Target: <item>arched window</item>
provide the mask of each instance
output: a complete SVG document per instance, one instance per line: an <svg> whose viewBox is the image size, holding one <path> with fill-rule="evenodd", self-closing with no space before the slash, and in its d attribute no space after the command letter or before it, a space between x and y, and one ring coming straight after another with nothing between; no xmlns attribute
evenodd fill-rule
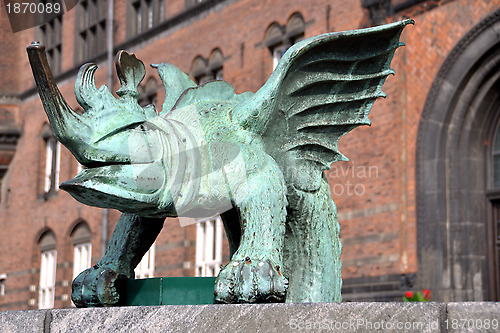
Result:
<svg viewBox="0 0 500 333"><path fill-rule="evenodd" d="M193 62L192 69L192 74L194 77L197 84L201 84L204 79L206 67L207 65L204 58L201 56L197 56Z"/></svg>
<svg viewBox="0 0 500 333"><path fill-rule="evenodd" d="M223 80L223 66L224 58L221 50L217 48L211 51L210 57L206 59L201 56L197 56L193 62L192 69L192 74L194 77L197 84L202 84L214 80Z"/></svg>
<svg viewBox="0 0 500 333"><path fill-rule="evenodd" d="M57 256L56 245L56 239L54 233L51 231L45 231L40 238L38 245L40 252L41 262L40 267L39 290L39 300L38 305L39 309L48 309L54 307L56 273Z"/></svg>
<svg viewBox="0 0 500 333"><path fill-rule="evenodd" d="M138 91L140 95L138 102L142 107L144 107L148 105L152 105L156 107L157 103L157 96L158 84L156 80L152 77L151 77L147 80L145 85L140 85L138 89Z"/></svg>
<svg viewBox="0 0 500 333"><path fill-rule="evenodd" d="M273 70L276 68L283 55L290 46L304 38L304 34L305 26L303 18L300 13L294 13L289 19L286 25L281 25L275 22L270 25L266 32L264 44L268 47L273 58Z"/></svg>
<svg viewBox="0 0 500 333"><path fill-rule="evenodd" d="M209 70L209 72L213 78L213 79L218 80L223 80L223 66L224 58L220 49L216 49L214 50L213 50L210 56L208 64Z"/></svg>
<svg viewBox="0 0 500 333"><path fill-rule="evenodd" d="M294 13L289 19L286 28L286 37L290 40L294 42L296 42L303 39L305 27L304 19L300 13Z"/></svg>
<svg viewBox="0 0 500 333"><path fill-rule="evenodd" d="M92 253L91 238L91 233L87 223L83 222L79 222L73 229L71 233L71 238L73 246L74 251L73 260L73 279L79 274L86 269L91 267L91 257Z"/></svg>
<svg viewBox="0 0 500 333"><path fill-rule="evenodd" d="M44 142L43 161L44 178L43 185L43 191L45 199L47 199L49 195L54 193L58 191L59 176L60 170L60 157L61 145L56 139L49 124L45 123L42 129L41 135Z"/></svg>
<svg viewBox="0 0 500 333"><path fill-rule="evenodd" d="M283 55L290 46L291 45L288 41L284 40L284 27L275 22L269 27L266 33L265 42L269 49L273 59L273 70L275 69L281 59Z"/></svg>

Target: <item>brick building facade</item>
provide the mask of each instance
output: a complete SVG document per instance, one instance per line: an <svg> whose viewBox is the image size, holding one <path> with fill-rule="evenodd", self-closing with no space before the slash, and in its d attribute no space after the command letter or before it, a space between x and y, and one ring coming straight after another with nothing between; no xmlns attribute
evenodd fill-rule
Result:
<svg viewBox="0 0 500 333"><path fill-rule="evenodd" d="M388 78L384 88L388 98L376 102L370 115L373 126L358 128L341 140L340 149L351 161L335 163L327 175L338 210L343 244L344 300L399 300L407 289L430 288L436 300L496 300L500 298L498 200L500 196L500 141L495 134L500 113L500 0L363 0L349 1L327 0L310 1L190 0L129 0L114 2L112 13L112 54L121 49L133 52L147 64L171 62L199 82L221 78L233 84L237 93L256 90L267 80L283 51L295 41L326 32L363 28L410 17L417 23L405 29L402 39L407 46L397 51L392 63L397 75ZM40 27L12 33L4 8L0 12L0 172L1 180L0 225L0 310L71 306L70 296L74 267L84 268L99 261L120 212L86 207L57 189L57 184L73 177L79 169L78 163L68 151L54 141L37 93L27 59L25 47L36 38L46 45L59 88L73 109L80 109L74 96L73 86L78 68L85 62L97 62L96 85L111 84L116 92L119 86L115 73L109 74L108 39L106 33L111 14L106 1L85 0L59 18ZM183 226L176 220L167 221L155 245L149 263L144 263L142 276L190 276L214 273L214 265L229 259L227 245L203 248L203 241L220 242L221 236L216 221ZM165 95L155 69L148 67L141 87L142 103L162 104Z"/></svg>

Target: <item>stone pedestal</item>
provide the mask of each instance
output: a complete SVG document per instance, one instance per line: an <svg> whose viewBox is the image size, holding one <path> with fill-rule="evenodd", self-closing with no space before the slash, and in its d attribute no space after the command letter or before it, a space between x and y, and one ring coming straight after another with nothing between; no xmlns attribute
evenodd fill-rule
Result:
<svg viewBox="0 0 500 333"><path fill-rule="evenodd" d="M384 303L366 302L362 303L271 304L200 305L131 306L110 308L66 309L0 312L0 332L62 332L149 332L286 332L392 332L500 332L500 303L478 302L462 303Z"/></svg>

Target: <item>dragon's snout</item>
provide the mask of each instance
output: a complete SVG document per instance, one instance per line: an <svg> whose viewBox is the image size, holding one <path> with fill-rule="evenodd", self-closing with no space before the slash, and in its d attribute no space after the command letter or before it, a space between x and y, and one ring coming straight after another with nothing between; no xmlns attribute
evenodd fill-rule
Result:
<svg viewBox="0 0 500 333"><path fill-rule="evenodd" d="M111 207L126 211L141 209L147 214L148 209L154 212L162 195L161 191L166 181L163 163L162 133L150 120L158 116L153 106L139 107L137 87L144 77L145 73L144 64L134 56L122 51L116 56L116 66L119 78L122 85L118 92L119 98L114 97L107 87L96 88L94 75L97 68L96 64L85 64L80 68L75 84L75 94L78 102L84 110L83 114L76 113L67 103L57 87L46 57L44 46L36 42L27 47L28 55L44 109L47 115L56 138L69 149L78 161L86 167L74 179L64 182L59 188L66 190L80 202L98 207Z"/></svg>
<svg viewBox="0 0 500 333"><path fill-rule="evenodd" d="M128 145L130 132L136 129L140 132L147 120L156 116L156 110L151 106L143 108L137 104L138 96L137 87L144 77L145 73L144 64L134 56L122 51L116 56L116 67L122 86L118 91L119 98L115 98L106 86L96 89L94 75L97 68L95 64L85 64L80 69L75 82L75 94L78 102L84 110L83 114L79 114L72 109L65 100L58 88L48 63L44 46L34 41L27 49L29 59L43 105L56 138L67 147L81 164L87 167L93 167L97 165L122 164L133 163L130 156L131 149L136 149ZM147 162L151 160L146 159L138 162Z"/></svg>

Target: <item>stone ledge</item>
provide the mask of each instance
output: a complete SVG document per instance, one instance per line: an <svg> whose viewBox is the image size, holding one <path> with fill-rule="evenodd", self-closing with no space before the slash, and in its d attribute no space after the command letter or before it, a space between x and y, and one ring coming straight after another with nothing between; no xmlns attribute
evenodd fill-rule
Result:
<svg viewBox="0 0 500 333"><path fill-rule="evenodd" d="M500 303L480 302L458 303L402 303L355 302L349 303L276 304L199 305L179 305L104 308L39 310L25 311L10 311L0 312L0 326L2 332L62 332L195 332L325 332L329 331L360 332L498 332L500 327Z"/></svg>

